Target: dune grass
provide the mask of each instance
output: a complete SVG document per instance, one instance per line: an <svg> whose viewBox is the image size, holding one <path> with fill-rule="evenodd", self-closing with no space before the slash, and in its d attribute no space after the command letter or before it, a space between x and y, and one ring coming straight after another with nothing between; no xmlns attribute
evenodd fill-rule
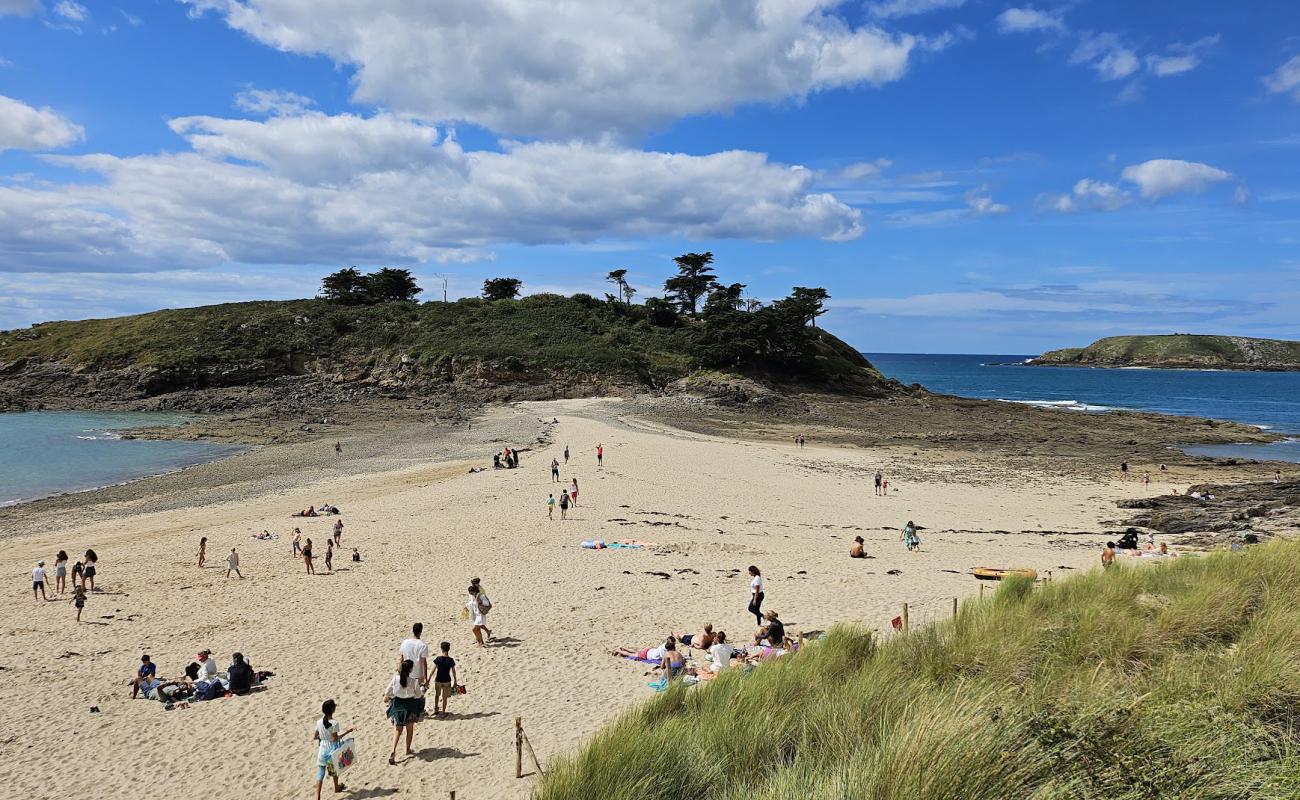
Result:
<svg viewBox="0 0 1300 800"><path fill-rule="evenodd" d="M876 800L979 798L1275 798L1300 796L1300 543L1277 542L1249 550L1159 564L1126 565L1036 587L1026 579L1006 581L990 599L964 603L956 620L882 641L860 627L840 626L812 647L744 674L734 670L707 687L674 687L606 727L579 753L556 764L533 794L537 800L572 798L651 800L678 798L869 798Z"/></svg>

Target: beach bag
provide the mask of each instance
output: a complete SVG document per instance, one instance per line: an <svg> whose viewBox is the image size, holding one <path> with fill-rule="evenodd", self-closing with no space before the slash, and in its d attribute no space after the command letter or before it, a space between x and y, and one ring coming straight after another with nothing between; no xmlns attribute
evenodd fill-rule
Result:
<svg viewBox="0 0 1300 800"><path fill-rule="evenodd" d="M336 776L340 774L355 763L357 754L357 748L355 739L351 737L340 742L330 753L330 765L333 769Z"/></svg>
<svg viewBox="0 0 1300 800"><path fill-rule="evenodd" d="M478 597L478 603L481 610L486 613L488 611L492 608L492 604L489 598L484 594L480 593Z"/></svg>

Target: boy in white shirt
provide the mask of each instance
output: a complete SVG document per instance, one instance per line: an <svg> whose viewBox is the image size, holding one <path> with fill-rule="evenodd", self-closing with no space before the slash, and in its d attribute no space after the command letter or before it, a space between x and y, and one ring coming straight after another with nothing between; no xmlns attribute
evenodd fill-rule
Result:
<svg viewBox="0 0 1300 800"><path fill-rule="evenodd" d="M42 600L48 600L45 590L45 584L46 576L45 563L43 560L38 562L32 573L33 599L36 600L38 591Z"/></svg>

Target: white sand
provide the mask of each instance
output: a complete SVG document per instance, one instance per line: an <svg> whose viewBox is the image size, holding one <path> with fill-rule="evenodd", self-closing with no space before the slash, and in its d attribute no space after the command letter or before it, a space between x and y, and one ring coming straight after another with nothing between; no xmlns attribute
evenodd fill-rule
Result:
<svg viewBox="0 0 1300 800"><path fill-rule="evenodd" d="M974 595L979 584L964 572L975 566L1089 567L1098 561L1097 536L1038 535L1020 530L1099 531L1118 497L1146 494L1137 483L1102 485L1003 473L995 463L946 456L733 441L608 421L591 401L567 401L500 410L496 416L560 417L552 447L524 454L523 469L466 475L469 463L427 463L403 472L330 479L289 494L251 495L239 507L191 508L7 541L0 555L5 623L0 641L0 795L16 797L309 797L315 752L310 736L322 699L334 697L344 725L357 727L362 762L343 777L365 797L400 796L483 798L525 797L533 780L514 778L513 720L520 714L542 761L578 745L618 712L650 696L644 666L609 656L612 647L654 645L669 631L697 630L707 620L740 641L753 635L744 567L759 564L767 580L767 603L795 634L854 619L884 630L903 602L911 603L913 625L948 613L952 597ZM452 699L453 718L416 726L416 759L392 767L385 762L392 735L381 700L400 642L416 619L424 622L426 642L450 641L469 695ZM213 649L223 669L237 649L257 668L275 671L266 691L166 712L158 702L129 700L128 682L143 651L150 653L163 676L177 676L204 646ZM101 594L91 596L79 627L69 602L34 603L28 588L31 566L62 548L75 558L89 546L98 551ZM333 575L309 576L291 554L289 531L299 524L322 556L332 519L291 520L289 513L324 498L343 507L346 530ZM489 622L508 645L478 650L460 613L469 576L480 576L495 604ZM561 475L581 481L581 504L566 522L546 520L549 463L568 443L574 458ZM644 539L670 547L655 551L586 551L577 543L594 537ZM898 540L898 528L909 518L924 526L922 552L907 553ZM869 479L882 466L897 492L874 498ZM238 546L245 580L225 579L225 554ZM845 557L858 527L873 560ZM199 536L208 536L208 568L193 564ZM265 527L281 537L267 544L249 537ZM596 442L605 443L605 469L595 469ZM348 561L353 546L361 547L363 564Z"/></svg>

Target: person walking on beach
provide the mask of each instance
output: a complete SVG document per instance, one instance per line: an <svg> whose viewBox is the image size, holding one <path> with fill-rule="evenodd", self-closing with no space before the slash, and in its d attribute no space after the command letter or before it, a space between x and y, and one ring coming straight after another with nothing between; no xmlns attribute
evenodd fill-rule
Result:
<svg viewBox="0 0 1300 800"><path fill-rule="evenodd" d="M549 496L546 502L548 515L548 519L553 520L553 514L556 501L553 493L547 495Z"/></svg>
<svg viewBox="0 0 1300 800"><path fill-rule="evenodd" d="M412 636L402 641L399 647L399 654L398 665L407 660L412 662L421 684L426 688L429 682L428 655L428 645L422 641L423 624L419 622L412 624Z"/></svg>
<svg viewBox="0 0 1300 800"><path fill-rule="evenodd" d="M874 481L875 493L877 496L881 495L883 478L883 473L879 470L877 470L874 477Z"/></svg>
<svg viewBox="0 0 1300 800"><path fill-rule="evenodd" d="M765 596L764 587L764 580L758 567L751 564L748 568L748 572L751 577L750 585L751 595L748 607L749 613L753 614L759 626L763 625L763 619L761 608Z"/></svg>
<svg viewBox="0 0 1300 800"><path fill-rule="evenodd" d="M86 588L87 592L95 592L95 578L96 572L97 556L92 549L88 549L85 554L85 565L83 569L83 574L82 585Z"/></svg>
<svg viewBox="0 0 1300 800"><path fill-rule="evenodd" d="M33 598L36 602L38 590L40 595L40 599L48 601L48 597L45 590L46 575L45 562L42 560L38 562L32 573Z"/></svg>
<svg viewBox="0 0 1300 800"><path fill-rule="evenodd" d="M333 540L327 539L327 548L324 557L324 562L328 572L332 574L332 560L334 549Z"/></svg>
<svg viewBox="0 0 1300 800"><path fill-rule="evenodd" d="M1144 487L1149 486L1151 479L1149 472L1144 472L1142 478L1142 482Z"/></svg>
<svg viewBox="0 0 1300 800"><path fill-rule="evenodd" d="M569 447L566 443L566 445L563 452L564 462L566 466L570 459L570 452Z"/></svg>
<svg viewBox="0 0 1300 800"><path fill-rule="evenodd" d="M597 462L598 467L603 466L603 444L599 443L596 448Z"/></svg>
<svg viewBox="0 0 1300 800"><path fill-rule="evenodd" d="M85 605L86 600L86 596L84 588L77 586L74 591L74 596L71 602L76 607L76 619L77 623L81 623L81 615Z"/></svg>
<svg viewBox="0 0 1300 800"><path fill-rule="evenodd" d="M301 551L306 567L307 574L316 574L314 568L312 548L312 540L308 537Z"/></svg>
<svg viewBox="0 0 1300 800"><path fill-rule="evenodd" d="M232 547L230 552L227 557L228 568L225 575L228 579L233 571L238 578L243 579L239 569L239 557L234 547Z"/></svg>
<svg viewBox="0 0 1300 800"><path fill-rule="evenodd" d="M570 503L569 496L566 491L562 490L559 500L559 505L561 513L561 520L567 519L567 513Z"/></svg>
<svg viewBox="0 0 1300 800"><path fill-rule="evenodd" d="M66 581L68 554L61 549L56 556L55 563L55 578L56 584L55 589L56 593L61 594L66 591Z"/></svg>
<svg viewBox="0 0 1300 800"><path fill-rule="evenodd" d="M437 716L445 718L447 711L447 702L458 682L455 661L450 655L451 642L443 641L440 645L441 654L434 659L435 673L434 677L435 695L434 709Z"/></svg>
<svg viewBox="0 0 1300 800"><path fill-rule="evenodd" d="M489 613L493 607L493 603L488 597L481 584L481 578L475 577L470 580L470 586L477 590L476 596L484 619L483 625L487 635L487 639L490 641L492 637L492 632L487 623L487 618Z"/></svg>
<svg viewBox="0 0 1300 800"><path fill-rule="evenodd" d="M574 508L578 506L578 499L579 491L578 482L575 476L572 481L569 491Z"/></svg>
<svg viewBox="0 0 1300 800"><path fill-rule="evenodd" d="M342 449L341 442L336 441L334 445L334 450L337 456L341 455Z"/></svg>
<svg viewBox="0 0 1300 800"><path fill-rule="evenodd" d="M1122 479L1126 480L1129 470L1129 464L1125 461L1121 463L1120 467L1121 475Z"/></svg>
<svg viewBox="0 0 1300 800"><path fill-rule="evenodd" d="M82 561L78 560L74 565L71 572L72 576L72 583L74 587L80 586L84 589L84 567Z"/></svg>
<svg viewBox="0 0 1300 800"><path fill-rule="evenodd" d="M299 528L295 527L293 532L292 543L293 557L297 558L301 556L302 549L301 544L302 536Z"/></svg>
<svg viewBox="0 0 1300 800"><path fill-rule="evenodd" d="M341 546L341 538L344 527L343 520L339 519L335 521L333 528L333 541L336 546Z"/></svg>
<svg viewBox="0 0 1300 800"><path fill-rule="evenodd" d="M471 585L468 590L468 598L466 604L471 620L473 633L478 647L485 647L484 633L486 629L486 619L478 600L479 590L477 586Z"/></svg>
<svg viewBox="0 0 1300 800"><path fill-rule="evenodd" d="M414 663L409 659L404 659L386 689L383 696L388 705L386 714L394 726L394 737L388 763L394 766L397 747L404 729L406 736L405 756L413 756L412 744L414 727L423 712L424 701L422 684L412 674Z"/></svg>
<svg viewBox="0 0 1300 800"><path fill-rule="evenodd" d="M327 772L332 776L335 793L341 793L346 787L340 783L332 765L331 756L344 737L354 731L350 728L340 733L340 723L333 718L337 706L333 698L322 703L322 717L316 724L313 741L319 742L317 754L317 765L315 787L317 800L320 800L323 781Z"/></svg>
<svg viewBox="0 0 1300 800"><path fill-rule="evenodd" d="M560 482L560 467L558 459L553 458L550 466L551 470L552 482Z"/></svg>
<svg viewBox="0 0 1300 800"><path fill-rule="evenodd" d="M200 569L204 567L206 559L206 547L207 537L201 537L199 545L199 549L197 559L197 565Z"/></svg>

